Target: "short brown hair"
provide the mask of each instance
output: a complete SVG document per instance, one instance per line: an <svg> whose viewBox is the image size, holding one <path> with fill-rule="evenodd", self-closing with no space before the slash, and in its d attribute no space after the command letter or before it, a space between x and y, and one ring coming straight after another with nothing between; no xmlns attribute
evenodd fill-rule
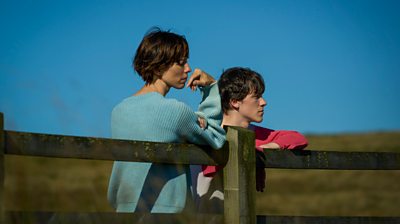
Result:
<svg viewBox="0 0 400 224"><path fill-rule="evenodd" d="M137 49L133 62L133 67L146 83L151 83L164 72L175 63L179 63L186 60L189 56L189 49L188 44L184 36L173 33L169 31L162 31L159 27L154 27L147 32Z"/></svg>
<svg viewBox="0 0 400 224"><path fill-rule="evenodd" d="M225 113L231 109L232 109L230 104L231 100L236 100L240 101L244 99L248 94L253 94L258 97L261 97L264 92L265 88L264 80L260 74L248 68L237 67L233 67L228 69L223 72L219 79L218 84L221 100L221 104L223 112Z"/></svg>

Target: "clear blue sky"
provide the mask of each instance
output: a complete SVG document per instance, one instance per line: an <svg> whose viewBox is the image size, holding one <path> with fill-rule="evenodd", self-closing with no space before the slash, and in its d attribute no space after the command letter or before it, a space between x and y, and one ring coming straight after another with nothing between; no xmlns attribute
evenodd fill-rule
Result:
<svg viewBox="0 0 400 224"><path fill-rule="evenodd" d="M154 25L185 35L190 45L190 64L192 68L199 67L218 78L223 69L234 66L250 67L263 75L267 85L265 94L268 104L262 125L272 128L297 130L306 133L322 133L361 132L388 130L400 130L400 39L400 1L337 0L271 1L132 1L83 1L40 1L6 1L2 0L0 6L0 111L5 114L5 128L9 130L76 135L110 137L109 127L110 113L114 105L137 90L143 83L131 67L131 60L137 47L145 32ZM199 92L193 93L188 90L171 91L168 97L173 97L185 102L195 109L200 99Z"/></svg>

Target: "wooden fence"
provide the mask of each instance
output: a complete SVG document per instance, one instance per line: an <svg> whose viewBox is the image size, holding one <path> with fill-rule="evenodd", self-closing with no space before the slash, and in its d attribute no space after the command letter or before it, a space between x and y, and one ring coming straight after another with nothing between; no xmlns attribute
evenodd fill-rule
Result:
<svg viewBox="0 0 400 224"><path fill-rule="evenodd" d="M246 129L235 127L227 127L227 142L221 150L216 150L191 144L157 143L148 142L119 140L103 138L81 137L20 132L4 130L2 112L0 115L0 223L7 223L111 223L115 224L124 223L227 223L231 224L238 223L249 224L262 223L320 223L324 224L349 223L355 224L362 223L400 223L400 217L328 217L298 216L267 216L255 214L255 173L256 161L254 141L254 133ZM179 164L225 165L224 172L224 190L225 198L223 215L195 214L184 213L180 214L119 213L109 212L94 212L86 213L25 211L27 212L8 211L4 206L4 155L38 156L62 158L70 158L162 163ZM368 170L400 170L400 153L379 152L354 152L292 151L265 150L265 168L300 169Z"/></svg>

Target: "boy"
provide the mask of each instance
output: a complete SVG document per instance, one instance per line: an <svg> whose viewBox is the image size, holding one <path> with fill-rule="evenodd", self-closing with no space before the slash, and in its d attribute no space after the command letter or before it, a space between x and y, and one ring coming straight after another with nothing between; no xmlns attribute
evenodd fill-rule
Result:
<svg viewBox="0 0 400 224"><path fill-rule="evenodd" d="M218 82L219 89L223 114L223 118L222 125L237 126L250 129L255 131L256 139L256 150L263 152L263 148L276 149L302 149L306 147L308 143L305 137L296 131L277 131L249 124L253 122L261 123L263 119L264 108L268 103L262 98L265 88L264 82L262 76L256 72L247 68L233 67L223 72ZM195 195L199 211L204 212L214 212L223 213L223 202L224 198L222 180L222 167L208 166L203 166L201 171L193 174L197 174L193 181L195 188ZM257 168L257 191L263 191L265 184L265 168Z"/></svg>

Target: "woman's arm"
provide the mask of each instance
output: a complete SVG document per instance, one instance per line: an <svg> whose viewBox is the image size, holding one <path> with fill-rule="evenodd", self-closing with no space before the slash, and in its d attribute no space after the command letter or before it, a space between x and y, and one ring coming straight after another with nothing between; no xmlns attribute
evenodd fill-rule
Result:
<svg viewBox="0 0 400 224"><path fill-rule="evenodd" d="M180 110L180 115L178 127L182 127L179 131L182 137L190 142L197 144L207 144L211 146L215 149L221 148L225 141L225 132L221 125L222 117L222 113L218 85L215 83L209 86L199 88L202 94L202 100L199 106L199 110L195 113L187 106L183 104ZM198 122L199 117L203 118L206 122L205 127L201 127Z"/></svg>

